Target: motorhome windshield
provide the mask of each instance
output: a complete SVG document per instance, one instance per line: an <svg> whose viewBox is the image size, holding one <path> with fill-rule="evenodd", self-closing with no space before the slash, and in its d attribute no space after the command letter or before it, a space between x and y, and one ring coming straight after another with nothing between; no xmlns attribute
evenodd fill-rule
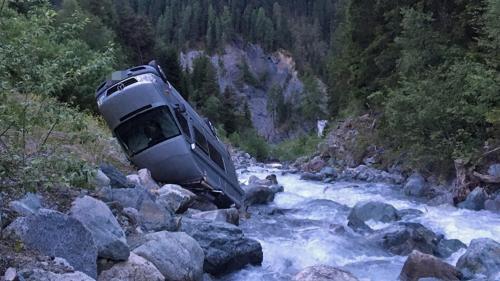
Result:
<svg viewBox="0 0 500 281"><path fill-rule="evenodd" d="M134 155L146 149L173 137L180 135L180 131L175 122L167 106L161 106L163 107L158 107L136 116L120 125L116 128L115 133L129 155Z"/></svg>

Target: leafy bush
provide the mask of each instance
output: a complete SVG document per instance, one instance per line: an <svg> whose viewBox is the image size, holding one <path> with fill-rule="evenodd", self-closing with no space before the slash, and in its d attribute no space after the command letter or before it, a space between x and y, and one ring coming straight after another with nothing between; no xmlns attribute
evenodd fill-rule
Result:
<svg viewBox="0 0 500 281"><path fill-rule="evenodd" d="M276 159L282 161L293 161L300 157L305 156L311 155L316 152L318 145L322 139L314 135L309 136L305 135L297 138L284 141L276 145L272 146L270 154L271 158Z"/></svg>
<svg viewBox="0 0 500 281"><path fill-rule="evenodd" d="M234 145L242 149L247 152L254 157L259 161L266 161L269 157L269 146L265 139L258 135L254 129L249 129L242 132L241 137L238 132L232 133L229 137L230 142Z"/></svg>

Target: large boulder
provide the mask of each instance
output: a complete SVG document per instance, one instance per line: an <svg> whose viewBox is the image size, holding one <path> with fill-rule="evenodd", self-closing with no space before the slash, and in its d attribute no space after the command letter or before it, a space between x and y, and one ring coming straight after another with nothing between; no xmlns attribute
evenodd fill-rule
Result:
<svg viewBox="0 0 500 281"><path fill-rule="evenodd" d="M440 239L440 237L430 230L418 223L400 222L399 223L389 226L374 233L370 238L371 239L393 254L400 255L409 255L413 250L417 250L423 253L437 255L437 245Z"/></svg>
<svg viewBox="0 0 500 281"><path fill-rule="evenodd" d="M35 214L42 208L41 197L40 195L35 194L31 193L27 193L22 199L10 202L9 207L17 213L22 216L26 216L30 215Z"/></svg>
<svg viewBox="0 0 500 281"><path fill-rule="evenodd" d="M254 175L253 175L249 177L248 182L249 185L260 185L269 186L273 184L274 184L272 179L271 178L261 179Z"/></svg>
<svg viewBox="0 0 500 281"><path fill-rule="evenodd" d="M192 218L208 220L213 221L226 222L234 225L238 225L239 223L239 212L238 210L234 208L229 208L231 209L222 209L211 211L199 212L191 215Z"/></svg>
<svg viewBox="0 0 500 281"><path fill-rule="evenodd" d="M307 172L319 172L322 168L326 166L326 162L319 157L320 156L316 156L306 164L302 165L302 170L306 171Z"/></svg>
<svg viewBox="0 0 500 281"><path fill-rule="evenodd" d="M109 178L110 182L111 183L109 183L112 188L133 188L134 184L128 181L126 176L116 168L113 165L105 163L100 165L100 170Z"/></svg>
<svg viewBox="0 0 500 281"><path fill-rule="evenodd" d="M154 196L149 192L143 188L139 187L132 188L104 188L99 191L99 196L103 201L108 202L115 202L123 208L130 208L139 209L143 201L147 200L152 201L154 200Z"/></svg>
<svg viewBox="0 0 500 281"><path fill-rule="evenodd" d="M162 281L166 279L162 274L154 265L154 264L143 258L133 253L131 253L127 261L118 263L111 268L102 272L98 277L98 281Z"/></svg>
<svg viewBox="0 0 500 281"><path fill-rule="evenodd" d="M300 179L303 180L318 181L322 181L325 179L325 175L321 173L314 173L308 172L304 172L302 173L301 174Z"/></svg>
<svg viewBox="0 0 500 281"><path fill-rule="evenodd" d="M15 240L19 240L30 249L34 249L39 251L44 255L63 258L69 262L74 269L82 272L93 278L97 278L97 267L96 263L97 257L97 248L91 233L81 222L74 218L53 210L41 209L37 214L25 217L18 218L5 229L5 235Z"/></svg>
<svg viewBox="0 0 500 281"><path fill-rule="evenodd" d="M244 205L248 206L258 204L265 204L273 201L275 196L275 192L268 186L260 185L249 184L251 185L243 185L242 188L244 190L245 194L244 200L245 204Z"/></svg>
<svg viewBox="0 0 500 281"><path fill-rule="evenodd" d="M166 280L173 281L201 281L203 277L204 253L201 247L193 238L182 232L171 232L163 231L145 235L145 243L133 250L134 253L153 263L162 274Z"/></svg>
<svg viewBox="0 0 500 281"><path fill-rule="evenodd" d="M259 242L245 237L241 229L231 224L220 222L214 222L203 220L184 218L181 223L180 231L184 231L195 239L200 244L205 254L204 271L216 275L233 271L241 268L248 264L257 265L261 265L263 258L262 248Z"/></svg>
<svg viewBox="0 0 500 281"><path fill-rule="evenodd" d="M193 203L197 196L192 192L186 189L185 189L178 185L172 184L166 184L160 188L157 192L158 194L157 203L166 208L168 208L177 213L181 213L187 210L189 206Z"/></svg>
<svg viewBox="0 0 500 281"><path fill-rule="evenodd" d="M81 222L91 233L98 250L98 256L104 258L115 260L126 260L129 256L129 250L124 232L108 206L104 203L86 195L85 197L76 199L73 203L71 210L71 216Z"/></svg>
<svg viewBox="0 0 500 281"><path fill-rule="evenodd" d="M139 222L142 228L148 231L157 231L164 230L175 231L177 228L177 224L174 215L170 210L163 207L155 202L151 200L144 200L138 209L139 213Z"/></svg>
<svg viewBox="0 0 500 281"><path fill-rule="evenodd" d="M344 270L330 266L324 265L316 265L305 268L293 277L292 281L358 281L358 279L350 273Z"/></svg>
<svg viewBox="0 0 500 281"><path fill-rule="evenodd" d="M414 196L421 197L427 194L429 186L426 181L424 177L419 173L415 171L408 179L403 188L404 193L409 196Z"/></svg>
<svg viewBox="0 0 500 281"><path fill-rule="evenodd" d="M96 280L81 272L63 273L55 273L47 271L40 269L33 269L31 270L24 270L19 272L19 280L28 281L94 281Z"/></svg>
<svg viewBox="0 0 500 281"><path fill-rule="evenodd" d="M389 222L398 220L399 218L398 212L393 206L386 203L375 201L368 201L366 202L358 202L352 209L348 217L348 225L355 230L368 230L364 222L371 220L381 222Z"/></svg>
<svg viewBox="0 0 500 281"><path fill-rule="evenodd" d="M100 169L97 169L96 175L95 176L92 182L96 190L110 186L111 181L110 180L108 176Z"/></svg>
<svg viewBox="0 0 500 281"><path fill-rule="evenodd" d="M327 166L323 168L322 168L319 174L324 175L324 177L331 178L336 178L338 175L336 171L333 167Z"/></svg>
<svg viewBox="0 0 500 281"><path fill-rule="evenodd" d="M421 278L435 278L441 280L453 281L457 281L461 280L462 274L453 266L431 255L425 254L415 250L408 257L403 267L399 277L400 281L417 281Z"/></svg>
<svg viewBox="0 0 500 281"><path fill-rule="evenodd" d="M436 255L442 258L447 258L449 257L454 253L463 248L464 248L468 247L458 239L441 239L437 245L437 251Z"/></svg>
<svg viewBox="0 0 500 281"><path fill-rule="evenodd" d="M487 280L500 280L500 243L488 238L473 239L464 255L460 257L457 263L457 268L460 269L466 278L473 278L474 276L481 277L481 275L490 279Z"/></svg>
<svg viewBox="0 0 500 281"><path fill-rule="evenodd" d="M458 207L473 210L479 210L484 209L485 205L485 201L486 201L488 197L486 192L485 192L483 188L480 187L476 187L472 192L467 195L466 200L458 204Z"/></svg>

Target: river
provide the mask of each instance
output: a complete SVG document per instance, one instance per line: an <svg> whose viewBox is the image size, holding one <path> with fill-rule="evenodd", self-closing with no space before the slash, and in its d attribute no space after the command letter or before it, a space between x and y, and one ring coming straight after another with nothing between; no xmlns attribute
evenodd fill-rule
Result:
<svg viewBox="0 0 500 281"><path fill-rule="evenodd" d="M444 234L447 239L458 239L467 245L474 238L488 237L500 242L500 215L487 211L473 211L447 206L428 206L422 201L407 197L402 192L400 187L381 183L351 182L336 182L328 184L301 180L299 175L293 174L282 175L278 168L252 166L244 173L239 172L240 181L246 182L251 175L262 178L271 173L276 173L280 184L284 186L285 192L277 194L273 203L263 206L250 207L251 218L241 221L241 227L247 236L257 240L262 244L264 255L263 265L259 267L249 267L221 278L225 281L274 281L289 280L299 271L308 266L322 264L335 266L351 271L360 281L385 281L396 280L407 257L393 255L347 227L347 218L349 211L357 202L369 200L380 201L393 205L397 209L414 208L425 213L421 216L405 220L420 223L439 234ZM454 265L465 250L461 249L445 260ZM368 223L375 230L389 225L382 223Z"/></svg>

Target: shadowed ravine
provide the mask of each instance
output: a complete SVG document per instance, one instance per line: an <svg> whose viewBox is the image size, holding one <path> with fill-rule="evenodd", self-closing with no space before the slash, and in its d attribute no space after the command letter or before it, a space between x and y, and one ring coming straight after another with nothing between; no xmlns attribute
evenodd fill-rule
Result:
<svg viewBox="0 0 500 281"><path fill-rule="evenodd" d="M278 175L279 183L284 186L285 192L277 194L273 203L269 205L255 206L250 208L251 217L240 224L247 236L256 239L262 244L264 255L263 267L248 267L240 271L224 277L219 280L289 280L300 270L310 265L324 264L341 267L351 272L361 280L396 280L407 257L392 255L364 236L353 231L347 225L347 218L349 211L357 202L369 200L386 202L398 209L412 208L424 212L421 216L403 219L403 221L420 223L438 234L442 234L449 239L458 239L468 245L472 239L485 237L500 241L500 217L488 211L471 211L448 206L430 206L404 196L399 186L359 182L337 182L329 184L300 180L298 175L289 174L281 175L281 170L253 166L243 173L239 172L240 181L246 182L251 175L262 178L271 173ZM463 249L444 260L453 265L465 250ZM368 223L369 227L376 230L389 225L389 223Z"/></svg>

